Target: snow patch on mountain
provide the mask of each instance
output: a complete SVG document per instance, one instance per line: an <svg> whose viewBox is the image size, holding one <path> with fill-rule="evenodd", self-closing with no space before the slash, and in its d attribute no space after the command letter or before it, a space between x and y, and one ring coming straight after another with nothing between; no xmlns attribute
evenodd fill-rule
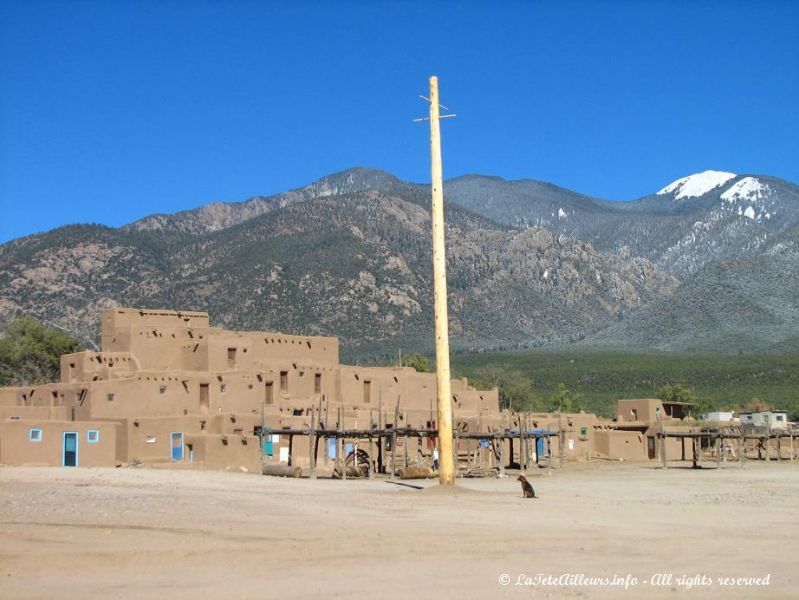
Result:
<svg viewBox="0 0 799 600"><path fill-rule="evenodd" d="M558 218L561 219L565 218L567 217L567 213L561 208L559 208L558 211Z"/></svg>
<svg viewBox="0 0 799 600"><path fill-rule="evenodd" d="M720 186L736 176L735 174L727 172L709 170L696 174L692 175L676 180L656 193L659 195L675 193L675 200L691 197L699 197Z"/></svg>
<svg viewBox="0 0 799 600"><path fill-rule="evenodd" d="M762 183L754 177L746 177L730 186L725 192L721 194L721 199L731 203L737 200L757 200L766 196L770 191L769 186Z"/></svg>

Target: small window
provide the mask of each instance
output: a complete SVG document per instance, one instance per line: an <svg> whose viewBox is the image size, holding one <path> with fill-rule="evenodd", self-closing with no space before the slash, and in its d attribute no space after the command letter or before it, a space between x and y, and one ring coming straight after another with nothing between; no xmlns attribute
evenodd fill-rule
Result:
<svg viewBox="0 0 799 600"><path fill-rule="evenodd" d="M98 443L99 441L99 431L97 430L88 430L87 433L87 443Z"/></svg>
<svg viewBox="0 0 799 600"><path fill-rule="evenodd" d="M322 376L320 373L316 373L314 377L314 392L317 394L321 393L321 384Z"/></svg>
<svg viewBox="0 0 799 600"><path fill-rule="evenodd" d="M221 383L220 386L220 391L222 392L226 392L226 385L225 383Z"/></svg>
<svg viewBox="0 0 799 600"><path fill-rule="evenodd" d="M146 443L151 444L157 443L156 442L156 436L147 436L146 439Z"/></svg>
<svg viewBox="0 0 799 600"><path fill-rule="evenodd" d="M29 441L34 442L41 442L42 438L42 430L40 429L30 429L29 432Z"/></svg>
<svg viewBox="0 0 799 600"><path fill-rule="evenodd" d="M776 421L784 421L784 415L776 415Z"/></svg>
<svg viewBox="0 0 799 600"><path fill-rule="evenodd" d="M113 393L108 393L107 396L107 400L109 401L113 401L115 398L115 394Z"/></svg>
<svg viewBox="0 0 799 600"><path fill-rule="evenodd" d="M161 385L159 389L160 393L161 394L165 394L167 389L167 386L165 385Z"/></svg>
<svg viewBox="0 0 799 600"><path fill-rule="evenodd" d="M583 440L587 440L588 438L588 428L586 427L581 427L580 430L580 439Z"/></svg>

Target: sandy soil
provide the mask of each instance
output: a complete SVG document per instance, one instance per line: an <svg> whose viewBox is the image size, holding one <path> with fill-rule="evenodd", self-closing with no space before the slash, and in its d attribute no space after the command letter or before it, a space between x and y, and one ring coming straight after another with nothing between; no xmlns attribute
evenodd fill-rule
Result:
<svg viewBox="0 0 799 600"><path fill-rule="evenodd" d="M287 480L239 473L132 469L98 469L0 468L0 597L5 598L375 598L542 598L546 597L635 598L687 596L701 598L799 598L797 559L799 524L799 464L749 464L743 470L734 465L720 470L656 469L651 465L597 463L530 475L540 499L524 500L515 479L462 480L454 494L436 488L417 489L384 481ZM558 577L565 573L590 577L638 577L630 588L595 585L516 585L539 575ZM770 586L722 586L717 577L768 577ZM687 590L684 576L708 576L713 583ZM672 582L654 586L657 574L672 575ZM499 584L503 574L509 577L509 585ZM430 487L433 482L407 482Z"/></svg>

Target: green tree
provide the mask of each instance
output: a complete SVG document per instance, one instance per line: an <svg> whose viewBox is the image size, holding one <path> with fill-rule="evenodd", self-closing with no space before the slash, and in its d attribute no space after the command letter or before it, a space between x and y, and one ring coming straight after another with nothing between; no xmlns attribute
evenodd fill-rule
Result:
<svg viewBox="0 0 799 600"><path fill-rule="evenodd" d="M695 392L689 387L681 383L670 383L660 388L658 394L660 399L664 402L684 402L695 403L697 398Z"/></svg>
<svg viewBox="0 0 799 600"><path fill-rule="evenodd" d="M535 397L533 384L530 378L517 371L513 372L509 372L505 380L501 381L499 386L500 400L501 406L510 408L515 411L529 411L535 409Z"/></svg>
<svg viewBox="0 0 799 600"><path fill-rule="evenodd" d="M478 389L490 389L497 386L499 393L500 407L512 409L514 411L528 411L540 408L536 404L536 398L532 379L522 371L498 365L490 365L470 374L470 383Z"/></svg>
<svg viewBox="0 0 799 600"><path fill-rule="evenodd" d="M403 355L402 360L402 366L410 367L414 368L418 372L428 373L431 372L431 361L427 356L417 353L411 353L413 354Z"/></svg>
<svg viewBox="0 0 799 600"><path fill-rule="evenodd" d="M675 383L662 386L658 393L660 399L665 402L684 402L694 404L690 412L691 416L698 418L702 415L711 411L720 409L720 402L715 402L710 398L705 396L699 397L692 388L682 383Z"/></svg>
<svg viewBox="0 0 799 600"><path fill-rule="evenodd" d="M66 332L46 327L33 318L25 317L11 322L0 338L0 385L29 385L50 382L58 379L60 370L59 361L61 355L82 350L81 344Z"/></svg>
<svg viewBox="0 0 799 600"><path fill-rule="evenodd" d="M550 398L548 405L548 409L553 412L570 413L576 413L583 409L583 404L581 395L568 389L565 383L559 382L554 393Z"/></svg>

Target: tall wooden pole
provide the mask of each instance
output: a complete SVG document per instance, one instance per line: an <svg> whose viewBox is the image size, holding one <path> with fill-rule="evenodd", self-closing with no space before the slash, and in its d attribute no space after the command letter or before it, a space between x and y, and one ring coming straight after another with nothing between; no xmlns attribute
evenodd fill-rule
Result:
<svg viewBox="0 0 799 600"><path fill-rule="evenodd" d="M432 214L434 302L436 350L436 360L439 460L440 460L439 481L440 485L454 485L455 481L451 395L447 295L443 187L438 80L435 75L429 78L430 90L431 163L432 183Z"/></svg>

